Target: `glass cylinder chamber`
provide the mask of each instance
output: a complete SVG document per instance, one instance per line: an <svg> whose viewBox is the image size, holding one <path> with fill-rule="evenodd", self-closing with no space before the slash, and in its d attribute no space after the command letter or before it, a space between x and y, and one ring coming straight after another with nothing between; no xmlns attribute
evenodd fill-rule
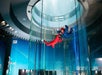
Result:
<svg viewBox="0 0 102 75"><path fill-rule="evenodd" d="M61 1L59 1L59 4L54 4L53 3L53 1L50 1L46 2L46 0L41 0L40 3L33 8L32 9L32 15L31 19L32 23L30 29L30 41L29 46L28 63L28 69L30 70L29 74L40 75L90 75L90 64L88 52L87 46L87 42L86 29L84 24L78 21L77 20L80 18L80 14L82 14L82 10L80 5L77 1L73 0L72 2L74 2L75 1L74 5L70 6L74 9L75 8L73 11L73 14L67 13L67 15L62 15L61 13L65 14L64 12L58 13L65 7L67 7L67 2L66 5L62 5L63 8L60 9L60 11L56 12L57 9L58 11L59 7L54 6L57 5L61 4ZM43 41L44 40L50 41L54 39L57 34L57 29L59 29L62 27L64 27L64 25L67 25L73 28L73 32L72 33L68 38L64 39L63 40L62 42L55 45L55 48L53 48L50 46L46 46ZM55 7L53 11L52 10L51 8L46 8L47 3L51 3L54 5L51 6ZM68 12L70 12L66 10L64 10L62 11ZM80 8L80 11L78 11L78 8ZM71 9L67 9L71 11L72 11ZM57 0L56 1L55 3L57 3ZM56 13L57 13L59 14L57 15ZM68 16L70 17L65 17ZM72 22L74 21L75 23ZM76 20L77 22L75 22ZM68 15L69 14L71 15ZM59 16L60 15L62 16Z"/></svg>

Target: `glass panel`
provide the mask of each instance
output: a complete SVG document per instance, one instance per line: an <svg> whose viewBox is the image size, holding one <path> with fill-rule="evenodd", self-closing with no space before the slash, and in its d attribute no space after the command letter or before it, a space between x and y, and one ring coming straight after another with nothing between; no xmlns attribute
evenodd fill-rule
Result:
<svg viewBox="0 0 102 75"><path fill-rule="evenodd" d="M73 19L69 20L68 18L66 21L68 26L73 27L73 31L71 35L69 35L69 37L65 39L64 37L63 42L59 43L55 45L55 48L53 48L50 46L46 46L43 41L44 40L50 41L54 39L57 34L57 30L56 25L58 28L63 27L64 27L65 23L64 24L65 20L61 22L60 20L56 21L56 23L52 23L48 22L53 20L45 20L43 17L46 12L43 11L45 10L45 9L42 0L38 8L37 5L35 10L39 15L39 11L36 9L39 8L40 12L41 12L45 12L41 13L40 16L39 21L37 15L34 12L34 10L32 10L32 17L31 22L32 20L30 38L29 56L28 58L29 60L28 67L29 65L29 70L34 70L37 75L41 74L42 75L90 75L90 69L89 58L87 46L87 40L85 24L81 22L81 19L79 19L80 15L82 12L82 11L81 7L77 8L77 10L75 7L75 18L74 20L77 21L76 24L73 24L70 26L71 25L67 23L70 21L72 22L72 24ZM34 18L40 22L36 24L38 24L39 25L35 25L33 22L35 21ZM52 10L48 9L48 14L49 14L53 15L54 14L49 12L50 11ZM47 29L46 27L50 27L49 26L51 23L52 28ZM77 5L77 2L74 3L76 8ZM36 26L38 26L38 30L37 31ZM33 57L33 59L30 58ZM53 4L52 6L54 7ZM36 36L37 38L34 37ZM55 17L55 14L54 15ZM53 26L54 25L56 26ZM56 28L53 28L54 27ZM37 32L34 32L35 31Z"/></svg>

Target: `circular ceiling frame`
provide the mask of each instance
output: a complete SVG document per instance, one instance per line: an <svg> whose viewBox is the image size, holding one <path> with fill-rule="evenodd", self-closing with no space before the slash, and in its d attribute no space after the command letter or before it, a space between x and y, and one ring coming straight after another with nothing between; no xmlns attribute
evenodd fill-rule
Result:
<svg viewBox="0 0 102 75"><path fill-rule="evenodd" d="M71 17L76 14L76 9L80 8L80 4L78 4L76 8L75 6L75 9L68 14L66 14L58 16L51 16L43 13L42 18L43 18L49 21L57 22L66 20L68 17ZM34 7L39 1L36 2L36 4L32 3L32 0L31 0L28 5L27 8L27 15L28 19L34 23L34 25L35 25L40 28L41 28L40 22L39 24L38 21L33 17L32 16L32 9L34 8L36 11L35 12L38 17L39 15L39 18L41 18L40 14L41 16L41 12L35 7ZM52 29L58 29L61 27L53 27L49 26L51 27L44 25L43 24L42 29L51 30L52 32ZM72 26L76 24L77 22L78 21L80 20L75 20L77 21L75 22L74 22L68 26ZM82 19L84 15L83 16L84 12L84 9L83 12L81 16L77 18L80 19L81 18ZM81 2L82 7L84 8L82 4ZM30 5L30 3L31 3L31 4ZM32 5L33 4L35 5ZM73 14L73 12L74 12L74 13ZM32 19L33 19L33 20L32 21ZM63 24L63 26L64 26L64 25Z"/></svg>

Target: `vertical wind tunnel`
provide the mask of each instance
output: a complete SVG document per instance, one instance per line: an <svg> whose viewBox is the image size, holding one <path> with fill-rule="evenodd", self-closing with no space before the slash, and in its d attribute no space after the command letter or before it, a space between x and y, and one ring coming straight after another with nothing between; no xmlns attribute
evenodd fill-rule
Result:
<svg viewBox="0 0 102 75"><path fill-rule="evenodd" d="M16 37L12 38L12 45L11 49L10 56L8 56L8 62L6 73L6 75L90 75L90 64L88 48L87 40L86 27L85 23L82 18L83 18L84 11L85 11L79 0L29 0L31 2L29 2L27 7L30 7L31 11L29 9L29 16L27 13L28 18L30 21L30 32L29 34L30 38L28 42L28 40L24 40L17 38ZM69 28L72 28L72 33L68 35L68 37L67 38L61 37L63 39L62 42L56 44L54 48L50 47L52 46L48 46L44 43L44 39L45 40L49 42L53 40L58 33L56 32L59 30L63 27L65 27L66 24ZM4 61L5 52L5 48L2 41L0 41L0 44L2 48L0 48L0 52L3 54L0 53L0 75L1 75L3 71ZM35 5L33 2L35 1L37 1ZM1 51L4 50L4 52Z"/></svg>
<svg viewBox="0 0 102 75"><path fill-rule="evenodd" d="M85 23L82 22L81 19L83 12L84 11L82 5L76 0L67 0L69 1L63 0L42 0L34 5L31 12L31 20L32 24L30 26L30 38L28 56L28 66L29 74L42 75L80 75L78 74L86 75L90 75L90 68L87 45L87 39L86 32ZM46 46L43 41L44 40L50 41L54 39L55 35L57 35L57 30L66 25L74 29L73 30L73 31L71 35L70 34L68 38L63 38L63 42L59 43L55 45L55 49L50 46Z"/></svg>

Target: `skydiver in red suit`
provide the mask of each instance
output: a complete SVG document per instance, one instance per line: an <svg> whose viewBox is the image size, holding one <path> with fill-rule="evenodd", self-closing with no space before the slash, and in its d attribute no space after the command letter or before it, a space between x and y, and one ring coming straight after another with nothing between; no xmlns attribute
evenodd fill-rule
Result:
<svg viewBox="0 0 102 75"><path fill-rule="evenodd" d="M48 42L44 40L44 43L48 46L52 46L52 48L54 48L56 44L62 42L62 38L68 38L70 34L72 34L73 29L68 27L66 24L64 29L63 27L58 31L57 32L58 34L56 36L52 41Z"/></svg>
<svg viewBox="0 0 102 75"><path fill-rule="evenodd" d="M56 36L52 41L48 42L44 40L44 43L48 46L52 46L53 49L57 43L61 43L62 41L61 34L60 33L56 35Z"/></svg>

